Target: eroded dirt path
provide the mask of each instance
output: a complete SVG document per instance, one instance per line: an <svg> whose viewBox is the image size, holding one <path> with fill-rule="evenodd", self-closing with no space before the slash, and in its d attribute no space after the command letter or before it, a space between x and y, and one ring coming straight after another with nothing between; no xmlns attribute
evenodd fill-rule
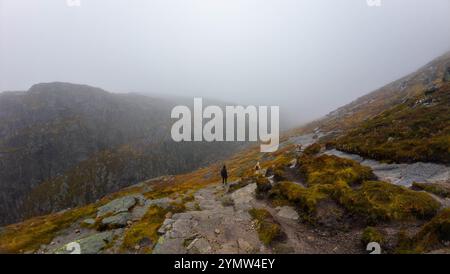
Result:
<svg viewBox="0 0 450 274"><path fill-rule="evenodd" d="M358 231L325 233L317 230L306 224L300 223L298 215L292 207L275 208L266 203L255 198L256 184L250 184L229 194L222 186L216 185L198 191L195 195L195 199L201 210L192 211L176 214L166 220L160 230L162 235L154 249L153 253L307 253L362 253L361 248L358 244ZM259 239L254 222L247 210L252 208L263 208L269 211L281 227L285 235L284 239L273 243L270 247L264 246Z"/></svg>

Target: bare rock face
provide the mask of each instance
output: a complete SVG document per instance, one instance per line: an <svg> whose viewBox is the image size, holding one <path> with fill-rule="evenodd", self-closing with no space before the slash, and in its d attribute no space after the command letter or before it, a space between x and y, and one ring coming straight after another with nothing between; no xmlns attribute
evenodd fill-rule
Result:
<svg viewBox="0 0 450 274"><path fill-rule="evenodd" d="M299 216L295 209L293 207L289 206L284 206L276 209L278 209L278 211L277 216L288 219L295 220L299 220Z"/></svg>
<svg viewBox="0 0 450 274"><path fill-rule="evenodd" d="M122 212L117 214L103 219L102 222L102 226L108 228L119 228L127 226L129 221L131 220L131 213L127 212Z"/></svg>
<svg viewBox="0 0 450 274"><path fill-rule="evenodd" d="M81 254L97 254L101 252L108 244L112 242L114 234L114 231L106 231L89 236L76 241L74 242L79 244ZM71 242L52 252L58 254L68 254L74 252Z"/></svg>
<svg viewBox="0 0 450 274"><path fill-rule="evenodd" d="M231 198L234 202L234 206L223 205L223 197L217 193L224 190L219 187L210 187L202 189L195 194L195 200L199 205L200 210L174 214L171 218L166 219L158 232L161 236L152 253L160 254L173 253L177 254L194 253L200 253L204 254L213 253L217 254L226 253L250 253L259 252L262 245L255 230L252 226L252 220L247 211L252 205L252 201L254 200L256 185L252 184L237 190L231 194Z"/></svg>
<svg viewBox="0 0 450 274"><path fill-rule="evenodd" d="M333 149L324 152L325 154L332 155L353 160L358 162L362 165L370 167L376 176L381 180L393 183L394 184L408 187L412 185L413 182L424 182L433 183L445 181L450 181L450 167L445 165L432 163L423 163L419 162L411 164L388 164L369 159L365 159L358 155L347 153Z"/></svg>
<svg viewBox="0 0 450 274"><path fill-rule="evenodd" d="M231 198L233 199L235 209L240 210L247 210L251 208L252 207L252 203L255 199L255 197L256 183L254 183L246 186L236 191L231 194Z"/></svg>
<svg viewBox="0 0 450 274"><path fill-rule="evenodd" d="M136 205L137 199L134 195L129 195L131 196L127 196L117 199L116 199L98 208L97 217L100 218L106 215L113 215L124 212L128 212L130 208L131 208Z"/></svg>

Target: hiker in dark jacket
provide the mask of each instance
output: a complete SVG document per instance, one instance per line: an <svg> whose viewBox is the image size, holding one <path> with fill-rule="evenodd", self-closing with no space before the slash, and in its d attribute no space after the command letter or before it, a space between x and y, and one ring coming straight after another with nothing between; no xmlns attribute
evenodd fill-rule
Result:
<svg viewBox="0 0 450 274"><path fill-rule="evenodd" d="M221 170L222 183L225 184L227 183L227 180L228 176L226 166L224 165Z"/></svg>

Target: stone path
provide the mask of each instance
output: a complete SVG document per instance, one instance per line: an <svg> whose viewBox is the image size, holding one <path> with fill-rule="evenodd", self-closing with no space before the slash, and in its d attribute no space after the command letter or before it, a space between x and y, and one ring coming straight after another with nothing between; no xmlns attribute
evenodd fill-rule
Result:
<svg viewBox="0 0 450 274"><path fill-rule="evenodd" d="M264 201L255 200L256 184L250 184L230 194L225 194L222 186L212 186L198 191L195 195L195 199L200 206L200 211L192 211L176 214L166 220L160 229L161 237L152 253L164 254L169 253L183 254L188 253L301 253L311 254L320 253L360 253L361 249L355 240L355 231L337 232L332 235L315 230L310 225L299 223L299 217L294 208L287 206L273 208ZM247 211L253 207L267 209L280 225L285 235L285 239L275 243L270 247L266 247L259 241L254 222ZM234 205L224 206L222 201L230 198Z"/></svg>
<svg viewBox="0 0 450 274"><path fill-rule="evenodd" d="M409 187L414 182L424 182L433 183L450 181L450 167L443 165L432 163L425 163L419 162L411 164L389 164L381 163L375 160L365 159L358 155L347 153L333 149L323 152L328 155L334 155L340 157L354 160L365 166L371 167L376 176L382 180L390 182L394 184Z"/></svg>
<svg viewBox="0 0 450 274"><path fill-rule="evenodd" d="M254 202L254 191L257 185L251 184L232 193L230 196L233 205L226 206L223 202L226 196L221 186L213 186L202 189L195 194L195 200L199 204L200 210L174 214L170 219L166 219L159 231L162 235L152 253L174 253L178 254L191 253L264 253L268 251L259 240L257 233L254 228L254 224L247 210L253 206Z"/></svg>

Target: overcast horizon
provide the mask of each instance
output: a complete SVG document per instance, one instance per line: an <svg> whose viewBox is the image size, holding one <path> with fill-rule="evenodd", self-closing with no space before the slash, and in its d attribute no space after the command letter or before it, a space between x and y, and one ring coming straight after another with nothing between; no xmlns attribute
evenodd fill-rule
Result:
<svg viewBox="0 0 450 274"><path fill-rule="evenodd" d="M371 7L366 0L259 0L151 0L147 1L129 0L80 0L81 6L70 6L66 0L0 0L0 91L25 90L36 83L57 81L91 85L113 92L134 92L169 96L204 97L243 104L262 105L279 105L282 111L293 119L287 123L303 123L319 117L361 96L413 72L430 61L450 50L450 0L381 0L381 7Z"/></svg>

